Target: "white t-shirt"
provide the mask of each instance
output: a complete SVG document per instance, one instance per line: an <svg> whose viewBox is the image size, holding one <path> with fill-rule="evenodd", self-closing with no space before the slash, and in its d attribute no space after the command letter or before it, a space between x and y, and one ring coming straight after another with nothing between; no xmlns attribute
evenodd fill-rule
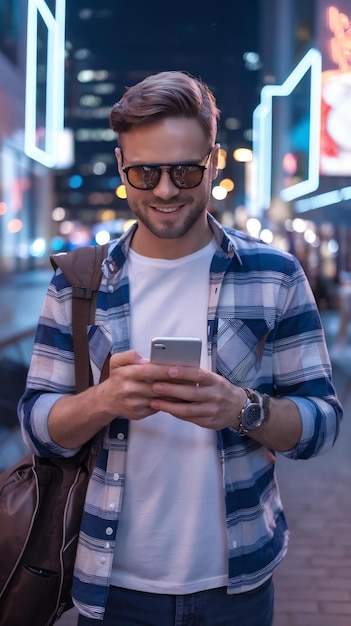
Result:
<svg viewBox="0 0 351 626"><path fill-rule="evenodd" d="M227 543L222 475L216 432L181 420L167 413L160 412L142 420L130 422L125 490L118 529L111 584L137 590L157 593L186 594L227 584ZM207 352L207 317L209 286L209 269L215 246L213 241L204 248L190 255L176 260L167 260L144 257L130 250L128 260L128 272L130 284L131 322L131 346L149 359L151 339L155 336L199 336L203 343L201 367L209 369L209 358Z"/></svg>

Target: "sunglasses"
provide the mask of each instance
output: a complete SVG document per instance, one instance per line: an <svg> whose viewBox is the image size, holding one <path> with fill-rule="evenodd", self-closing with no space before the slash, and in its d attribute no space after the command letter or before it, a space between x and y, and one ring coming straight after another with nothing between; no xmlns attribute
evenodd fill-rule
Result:
<svg viewBox="0 0 351 626"><path fill-rule="evenodd" d="M125 167L122 154L122 169L126 176L129 184L133 187L140 190L152 190L157 186L161 178L162 172L167 172L175 186L181 189L190 189L199 186L202 181L204 173L208 166L213 148L212 148L206 157L206 163L203 165L190 163L170 164L145 164L129 166Z"/></svg>

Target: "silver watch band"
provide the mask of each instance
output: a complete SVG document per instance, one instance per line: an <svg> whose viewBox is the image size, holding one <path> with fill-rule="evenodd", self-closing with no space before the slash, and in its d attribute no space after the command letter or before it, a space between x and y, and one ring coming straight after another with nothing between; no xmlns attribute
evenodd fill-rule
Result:
<svg viewBox="0 0 351 626"><path fill-rule="evenodd" d="M265 423L269 420L270 416L271 402L271 397L267 394L262 394L255 390L247 388L243 388L247 396L247 399L235 421L238 425L237 427L233 426L233 430L238 434L242 436L247 434L247 432L243 426L242 419L246 408L253 402L259 404L263 412L263 419L261 423L258 427L259 428Z"/></svg>

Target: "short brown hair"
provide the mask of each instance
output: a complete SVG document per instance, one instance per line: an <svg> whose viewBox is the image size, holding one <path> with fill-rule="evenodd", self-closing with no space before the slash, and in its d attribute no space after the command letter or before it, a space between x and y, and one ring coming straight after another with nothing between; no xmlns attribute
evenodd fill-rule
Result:
<svg viewBox="0 0 351 626"><path fill-rule="evenodd" d="M181 71L168 71L152 75L128 89L119 101L113 107L110 114L110 126L118 134L126 133L134 126L153 122L166 117L181 117L197 119L205 133L209 138L212 146L215 142L220 111L216 105L215 97L206 84L186 73Z"/></svg>

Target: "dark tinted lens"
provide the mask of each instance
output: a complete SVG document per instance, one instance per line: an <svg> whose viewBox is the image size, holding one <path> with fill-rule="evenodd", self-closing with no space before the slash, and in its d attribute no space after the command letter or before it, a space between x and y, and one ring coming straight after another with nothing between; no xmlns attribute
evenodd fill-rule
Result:
<svg viewBox="0 0 351 626"><path fill-rule="evenodd" d="M203 170L201 166L195 165L178 165L171 168L170 172L172 180L177 187L182 188L191 188L196 186L200 184L202 179L203 174Z"/></svg>
<svg viewBox="0 0 351 626"><path fill-rule="evenodd" d="M142 189L150 189L154 188L157 184L160 177L159 172L157 167L141 165L139 166L133 166L128 169L128 177L129 183L137 188Z"/></svg>

